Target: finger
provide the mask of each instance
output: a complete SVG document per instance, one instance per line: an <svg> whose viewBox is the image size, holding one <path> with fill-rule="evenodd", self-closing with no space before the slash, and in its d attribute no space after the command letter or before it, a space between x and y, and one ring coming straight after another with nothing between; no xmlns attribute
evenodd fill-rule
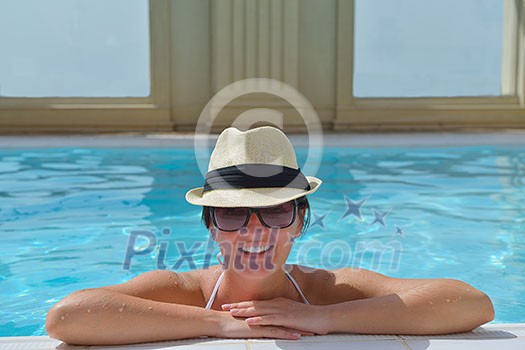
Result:
<svg viewBox="0 0 525 350"><path fill-rule="evenodd" d="M270 301L253 301L255 302L240 303L234 307L229 308L230 314L236 317L250 317L267 314L279 313L284 311L278 306Z"/></svg>
<svg viewBox="0 0 525 350"><path fill-rule="evenodd" d="M304 331L298 330L294 330L294 331L299 333L303 336L314 336L315 334L314 332Z"/></svg>
<svg viewBox="0 0 525 350"><path fill-rule="evenodd" d="M229 310L235 308L243 308L255 306L268 305L279 305L284 302L291 302L299 304L299 303L293 301L285 298L280 297L275 299L267 300L257 300L238 302L237 303L223 304L221 306L223 310Z"/></svg>
<svg viewBox="0 0 525 350"><path fill-rule="evenodd" d="M308 331L301 330L292 328L282 327L277 326L276 328L289 332L301 334L299 335L304 336L311 336L315 335L315 333ZM260 327L267 328L272 326L262 326Z"/></svg>
<svg viewBox="0 0 525 350"><path fill-rule="evenodd" d="M249 317L251 318L246 318L245 321L247 323L250 325L264 325L264 323L262 323L262 318L260 317Z"/></svg>
<svg viewBox="0 0 525 350"><path fill-rule="evenodd" d="M273 314L269 314L271 315L263 315L252 317L247 318L246 317L245 322L251 326L256 326L254 325L261 326L269 325L276 326L291 326L287 324L286 323L284 319L284 318L279 315Z"/></svg>
<svg viewBox="0 0 525 350"><path fill-rule="evenodd" d="M296 340L301 337L301 333L296 331L292 330L283 329L278 327L257 327L257 335L261 337L271 338Z"/></svg>
<svg viewBox="0 0 525 350"><path fill-rule="evenodd" d="M305 336L313 336L317 334L315 333L310 331L304 330L299 329L290 327L276 326L276 328L277 328L288 331L288 332L297 333L298 333ZM262 327L272 327L270 326L259 326ZM260 327L258 326L253 326L256 327Z"/></svg>
<svg viewBox="0 0 525 350"><path fill-rule="evenodd" d="M312 336L316 334L314 332L299 330L299 329L283 328L289 331L301 334L303 336Z"/></svg>
<svg viewBox="0 0 525 350"><path fill-rule="evenodd" d="M300 332L305 332L301 335L315 335L315 333L304 329L299 328L297 324L297 320L288 318L281 315L275 314L265 315L253 317L246 318L245 321L249 326L277 326L284 327L290 330Z"/></svg>
<svg viewBox="0 0 525 350"><path fill-rule="evenodd" d="M258 316L264 313L264 309L257 308L253 307L249 307L245 308L234 308L229 310L231 315L235 316L236 317L249 317Z"/></svg>
<svg viewBox="0 0 525 350"><path fill-rule="evenodd" d="M245 302L241 302L226 304L221 305L222 309L224 310L228 310L236 308L243 308L252 307L254 306L254 302L252 301L243 301Z"/></svg>

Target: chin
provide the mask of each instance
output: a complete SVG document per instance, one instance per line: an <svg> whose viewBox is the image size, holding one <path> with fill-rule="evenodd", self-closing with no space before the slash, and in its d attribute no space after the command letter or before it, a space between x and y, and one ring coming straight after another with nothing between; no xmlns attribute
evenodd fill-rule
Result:
<svg viewBox="0 0 525 350"><path fill-rule="evenodd" d="M274 273L280 269L281 269L285 262L275 261L280 259L273 258L271 254L257 254L257 255L240 252L234 257L230 270L231 268L237 273L249 278L256 279L263 278Z"/></svg>

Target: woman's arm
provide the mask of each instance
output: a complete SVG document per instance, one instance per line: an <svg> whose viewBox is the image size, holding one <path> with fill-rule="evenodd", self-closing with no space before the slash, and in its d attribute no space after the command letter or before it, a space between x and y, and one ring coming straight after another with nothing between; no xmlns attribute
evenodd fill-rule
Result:
<svg viewBox="0 0 525 350"><path fill-rule="evenodd" d="M416 286L380 296L335 304L326 307L330 332L346 332L376 334L442 334L469 331L494 319L493 305L487 295L467 284L458 280L446 279L427 280Z"/></svg>
<svg viewBox="0 0 525 350"><path fill-rule="evenodd" d="M199 307L203 300L199 284L191 273L177 273L167 270L157 270L144 273L124 283L74 292L62 299L49 310L46 321L46 330L50 336L72 344L87 345L108 345L179 339L213 334L214 326L214 313Z"/></svg>
<svg viewBox="0 0 525 350"><path fill-rule="evenodd" d="M142 274L125 283L99 288L81 290L70 294L56 304L49 310L46 321L46 330L51 337L76 345L111 345L182 339L203 336L231 337L232 338L265 337L289 339L298 339L297 331L280 327L264 326L250 326L243 321L233 317L227 312L207 310L202 307L204 301L199 284L191 273L178 274L171 271L158 270Z"/></svg>
<svg viewBox="0 0 525 350"><path fill-rule="evenodd" d="M377 334L441 334L468 331L494 319L494 311L491 300L484 293L461 281L450 279L404 279L392 278L363 269L343 269L334 272L333 289L336 296L327 291L318 298L317 305L308 305L281 298L265 301L248 301L229 305L225 307L233 316L246 318L246 322L252 325L266 325L283 326L319 334L342 332ZM342 301L350 289L362 297L356 300L330 303L332 297Z"/></svg>
<svg viewBox="0 0 525 350"><path fill-rule="evenodd" d="M105 289L88 289L74 292L52 307L48 313L46 321L46 330L51 337L76 345L113 345L188 338L214 334L216 326L215 312L195 306L167 303L144 299Z"/></svg>

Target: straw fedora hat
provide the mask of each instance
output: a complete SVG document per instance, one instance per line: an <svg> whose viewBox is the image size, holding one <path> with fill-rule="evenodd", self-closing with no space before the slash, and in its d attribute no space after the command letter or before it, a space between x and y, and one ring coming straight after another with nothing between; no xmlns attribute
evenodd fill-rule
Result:
<svg viewBox="0 0 525 350"><path fill-rule="evenodd" d="M302 175L298 166L294 149L290 141L282 131L274 127L264 126L248 130L244 132L232 127L225 129L219 136L210 158L206 180L204 186L189 190L186 194L186 199L189 203L200 206L223 207L263 207L277 205L315 192L323 182L319 178Z"/></svg>

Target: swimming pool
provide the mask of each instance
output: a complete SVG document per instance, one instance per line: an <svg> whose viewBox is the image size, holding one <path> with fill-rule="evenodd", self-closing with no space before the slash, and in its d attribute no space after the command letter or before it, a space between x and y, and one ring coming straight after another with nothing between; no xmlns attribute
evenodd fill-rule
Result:
<svg viewBox="0 0 525 350"><path fill-rule="evenodd" d="M207 233L200 223L200 210L184 201L186 189L202 185L202 180L192 148L103 148L70 147L41 149L4 149L0 151L0 236L2 251L0 258L0 336L44 335L45 312L59 299L75 290L122 282L142 272L158 268L176 268L182 271L217 263ZM321 189L310 198L314 215L310 230L294 247L289 262L328 268L359 266L397 277L444 277L461 279L486 292L495 303L497 323L525 322L525 190L525 146L470 146L466 147L391 148L325 147L319 177L325 181ZM346 197L354 202L365 200L361 207L362 221L347 211ZM306 158L306 149L298 148L299 162ZM375 221L374 210L378 218L385 213L384 226Z"/></svg>

